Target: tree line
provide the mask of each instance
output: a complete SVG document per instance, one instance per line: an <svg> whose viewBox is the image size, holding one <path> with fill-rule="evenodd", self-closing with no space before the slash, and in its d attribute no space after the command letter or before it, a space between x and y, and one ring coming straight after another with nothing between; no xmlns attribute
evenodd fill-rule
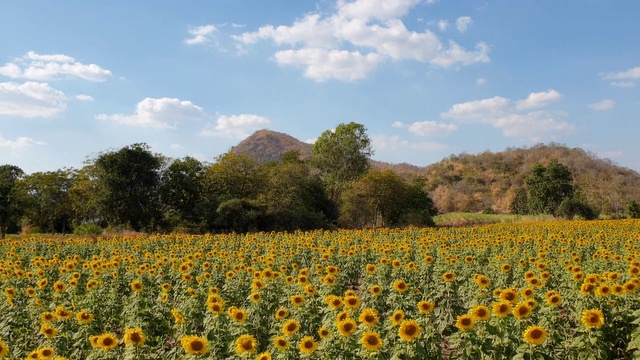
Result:
<svg viewBox="0 0 640 360"><path fill-rule="evenodd" d="M313 145L310 158L302 160L297 152L283 153L282 160L261 165L247 156L229 152L220 156L212 164L189 157L171 159L151 151L147 144L140 143L101 153L86 162L82 168L25 174L17 165L0 165L0 236L26 230L31 232L97 234L108 228L152 232L221 232L272 231L344 227L372 227L376 226L433 225L432 218L437 212L422 180L407 180L392 172L372 170L368 164L373 153L370 140L363 125L351 122L324 132Z"/></svg>

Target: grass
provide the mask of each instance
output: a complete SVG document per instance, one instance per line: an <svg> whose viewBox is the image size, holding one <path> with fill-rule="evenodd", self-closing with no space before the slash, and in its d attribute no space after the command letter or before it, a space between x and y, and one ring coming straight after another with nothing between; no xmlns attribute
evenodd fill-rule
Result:
<svg viewBox="0 0 640 360"><path fill-rule="evenodd" d="M548 221L554 219L552 215L521 215L499 214L463 213L465 212L452 212L435 216L434 220L437 226L466 226L482 224L502 223L521 222Z"/></svg>

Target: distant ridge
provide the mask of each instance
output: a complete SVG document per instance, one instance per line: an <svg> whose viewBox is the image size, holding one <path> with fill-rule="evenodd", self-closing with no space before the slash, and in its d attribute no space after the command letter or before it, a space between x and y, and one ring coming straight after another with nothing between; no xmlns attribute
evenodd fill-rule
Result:
<svg viewBox="0 0 640 360"><path fill-rule="evenodd" d="M570 169L579 188L579 196L605 213L614 214L623 212L629 202L633 200L640 202L640 174L630 169L619 166L609 160L599 158L594 154L579 148L570 148L563 145L553 143L547 145L541 144L528 148L510 148L496 153L488 151L473 155L469 154L452 155L438 162L425 167L420 167L405 163L393 164L376 161L371 162L372 168L380 170L390 170L408 178L422 178L438 209L442 212L460 211L475 212L491 209L499 213L508 213L510 204L518 188L522 187L532 167L538 163L547 164L552 159L556 159ZM292 150L299 151L302 159L309 158L312 146L284 133L264 129L256 132L242 141L229 151L236 154L245 154L261 164L271 161L280 161L282 154Z"/></svg>
<svg viewBox="0 0 640 360"><path fill-rule="evenodd" d="M311 151L312 145L301 141L287 134L265 129L257 131L232 148L230 151L235 154L245 154L259 163L262 164L272 161L280 161L283 154L289 151L298 151L303 159L309 157Z"/></svg>

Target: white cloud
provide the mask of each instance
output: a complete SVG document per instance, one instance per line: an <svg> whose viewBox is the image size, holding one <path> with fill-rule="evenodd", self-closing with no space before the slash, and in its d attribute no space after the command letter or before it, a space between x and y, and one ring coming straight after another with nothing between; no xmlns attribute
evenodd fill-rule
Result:
<svg viewBox="0 0 640 360"><path fill-rule="evenodd" d="M459 17L456 21L456 27L458 31L462 33L466 31L471 23L472 23L472 21L471 17L467 16L462 16L464 17Z"/></svg>
<svg viewBox="0 0 640 360"><path fill-rule="evenodd" d="M433 151L445 149L446 145L440 143L427 141L421 142L412 142L402 139L397 135L390 136L383 134L371 135L372 146L375 152L378 153L407 149L414 150L426 150Z"/></svg>
<svg viewBox="0 0 640 360"><path fill-rule="evenodd" d="M502 114L510 106L510 99L497 96L496 97L485 99L466 102L453 105L447 112L441 114L442 117L460 120L480 120L484 122L491 122L493 118L497 117Z"/></svg>
<svg viewBox="0 0 640 360"><path fill-rule="evenodd" d="M364 55L358 52L354 52L333 50L329 51L322 49L302 49L300 50L290 50L280 51L275 54L275 58L278 63L282 65L296 65L305 67L304 76L320 82L325 81L332 78L341 80L350 81L359 80L367 77L380 60L380 56L376 54L372 54Z"/></svg>
<svg viewBox="0 0 640 360"><path fill-rule="evenodd" d="M635 83L631 81L622 81L614 82L616 81L612 82L611 81L611 86L618 87L627 88L636 86L635 85Z"/></svg>
<svg viewBox="0 0 640 360"><path fill-rule="evenodd" d="M604 74L601 74L602 78L606 80L621 80L636 79L640 79L640 67L636 67L634 68L620 72L612 72Z"/></svg>
<svg viewBox="0 0 640 360"><path fill-rule="evenodd" d="M46 83L33 82L29 81L22 84L11 82L0 83L0 115L13 116L28 118L35 118L39 117L46 118L55 116L63 112L66 108L66 97L63 92L51 87Z"/></svg>
<svg viewBox="0 0 640 360"><path fill-rule="evenodd" d="M9 140L3 138L2 134L0 134L0 149L7 149L11 151L17 151L22 150L29 147L39 145L45 145L46 143L41 141L37 141L31 138L27 137L19 137L15 140Z"/></svg>
<svg viewBox="0 0 640 360"><path fill-rule="evenodd" d="M205 128L201 131L200 135L205 136L213 136L235 138L241 139L246 137L256 130L266 127L271 123L268 118L252 114L240 114L231 116L223 115L219 116L215 125L210 123L205 125Z"/></svg>
<svg viewBox="0 0 640 360"><path fill-rule="evenodd" d="M64 54L42 55L30 51L24 56L15 60L14 62L6 64L0 68L0 75L14 79L45 80L52 80L59 79L63 77L73 77L95 82L101 82L106 80L113 75L110 71L105 69L95 64L85 64L78 62L73 58Z"/></svg>
<svg viewBox="0 0 640 360"><path fill-rule="evenodd" d="M615 105L615 101L608 99L604 99L604 100L589 105L589 107L593 110L599 111L603 111L612 109Z"/></svg>
<svg viewBox="0 0 640 360"><path fill-rule="evenodd" d="M194 45L206 43L211 41L211 35L218 30L214 25L207 25L199 26L189 29L188 32L191 37L184 40L184 44L185 43L189 45Z"/></svg>
<svg viewBox="0 0 640 360"><path fill-rule="evenodd" d="M306 76L317 81L336 79L347 81L355 81L366 77L380 64L389 60L411 60L446 68L457 65L467 65L480 62L489 62L489 47L483 43L478 43L474 50L467 50L451 40L446 45L431 31L418 32L407 29L401 18L422 0L358 0L354 1L338 0L334 14L312 13L306 15L289 26L285 25L278 26L266 25L253 32L247 32L233 37L242 51L244 47L263 40L271 40L278 46L289 48L276 52L274 60L282 65L304 66ZM356 74L350 76L346 74L347 70Z"/></svg>
<svg viewBox="0 0 640 360"><path fill-rule="evenodd" d="M179 122L195 120L203 118L205 114L202 108L189 101L185 101L175 98L146 98L137 104L135 112L131 115L117 114L108 115L103 113L95 117L100 120L113 121L120 124L142 127L148 127L160 129L175 128Z"/></svg>
<svg viewBox="0 0 640 360"><path fill-rule="evenodd" d="M449 24L447 20L442 19L440 20L439 20L437 24L440 31L446 31L447 27L448 29Z"/></svg>
<svg viewBox="0 0 640 360"><path fill-rule="evenodd" d="M526 99L517 102L516 107L519 110L526 110L540 108L544 107L548 105L561 99L564 96L557 91L552 89L545 92L531 93L529 95Z"/></svg>
<svg viewBox="0 0 640 360"><path fill-rule="evenodd" d="M75 97L77 100L91 102L95 99L92 96L84 94L80 94Z"/></svg>
<svg viewBox="0 0 640 360"><path fill-rule="evenodd" d="M498 96L491 98L466 102L453 105L447 112L441 113L441 117L463 122L486 124L501 130L504 136L526 138L536 142L545 139L555 139L560 135L572 132L576 127L563 119L567 116L563 112L541 111L524 111L545 106L560 99L562 95L553 90L547 92L531 93L526 99L514 102L509 99Z"/></svg>
<svg viewBox="0 0 640 360"><path fill-rule="evenodd" d="M477 78L476 81L476 85L479 85L480 86L485 84L487 80L484 78Z"/></svg>
<svg viewBox="0 0 640 360"><path fill-rule="evenodd" d="M392 127L397 128L407 128L409 132L419 136L435 136L444 135L458 130L457 125L453 124L449 124L441 122L429 121L414 122L410 124L406 125L399 121L395 121L397 122L392 123Z"/></svg>

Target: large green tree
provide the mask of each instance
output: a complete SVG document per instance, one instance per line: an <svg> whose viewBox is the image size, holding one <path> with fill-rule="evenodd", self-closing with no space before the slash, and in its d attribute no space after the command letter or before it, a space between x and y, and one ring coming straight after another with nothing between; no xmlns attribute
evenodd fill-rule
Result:
<svg viewBox="0 0 640 360"><path fill-rule="evenodd" d="M117 151L113 151L101 154L95 161L97 179L100 195L98 202L99 215L111 225L132 227L135 231L155 229L160 219L158 189L160 182L160 171L164 160L158 155L152 153L147 145L143 143L127 146Z"/></svg>
<svg viewBox="0 0 640 360"><path fill-rule="evenodd" d="M192 230L199 228L201 221L203 201L203 191L204 165L196 159L191 157L184 157L186 158L173 160L169 166L163 172L161 176L160 195L163 208L167 219L171 228L180 227Z"/></svg>
<svg viewBox="0 0 640 360"><path fill-rule="evenodd" d="M310 160L312 165L319 170L322 179L325 184L328 195L332 201L337 202L342 192L351 181L355 180L367 172L370 167L370 159L373 154L372 146L364 125L352 122L347 124L340 124L333 130L328 130L322 133L312 147Z"/></svg>
<svg viewBox="0 0 640 360"><path fill-rule="evenodd" d="M73 184L73 172L70 170L59 170L48 172L37 172L26 176L22 183L28 196L28 206L25 213L25 217L28 225L35 227L39 232L45 232L49 233L60 232L64 233L71 230L71 223L73 216L72 204L70 200L70 190Z"/></svg>
<svg viewBox="0 0 640 360"><path fill-rule="evenodd" d="M540 164L535 165L526 180L529 198L529 209L531 213L540 214L540 213L549 214L554 214L556 210L565 198L572 198L574 194L573 178L570 170L567 166L560 164L557 160L553 159L546 168Z"/></svg>
<svg viewBox="0 0 640 360"><path fill-rule="evenodd" d="M12 223L15 223L22 214L24 210L24 198L21 193L18 183L23 177L24 173L22 169L14 165L7 165L0 165L0 239L4 239L6 235L7 229Z"/></svg>

